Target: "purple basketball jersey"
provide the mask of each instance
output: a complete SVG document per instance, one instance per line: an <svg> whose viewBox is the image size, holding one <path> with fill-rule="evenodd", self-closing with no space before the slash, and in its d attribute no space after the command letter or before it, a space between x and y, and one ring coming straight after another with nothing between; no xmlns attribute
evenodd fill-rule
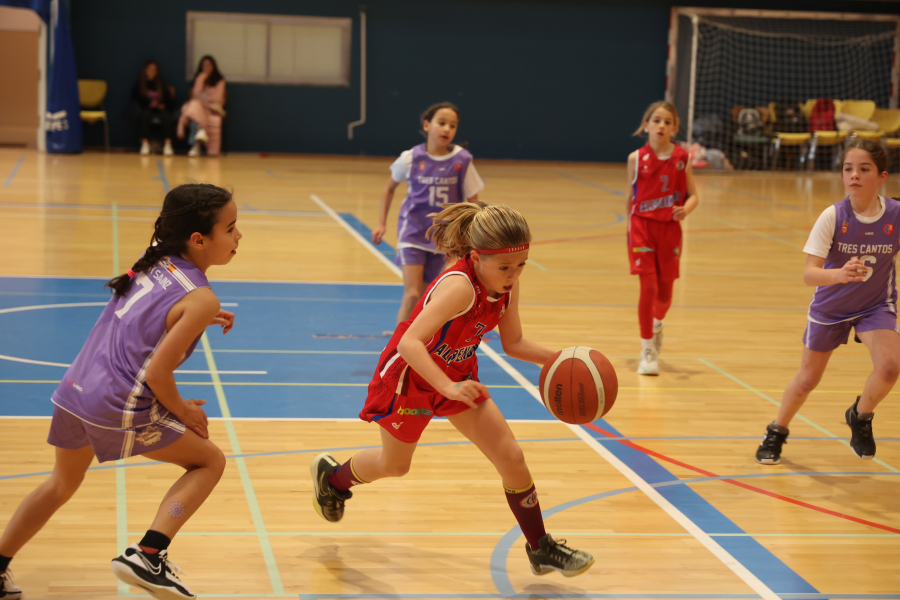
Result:
<svg viewBox="0 0 900 600"><path fill-rule="evenodd" d="M456 203L464 201L463 183L473 156L463 148L449 159L436 160L427 155L425 143L413 148L407 194L400 209L398 223L398 247L412 246L435 251L435 244L426 238L426 233L433 221L427 215L440 211L443 203Z"/></svg>
<svg viewBox="0 0 900 600"><path fill-rule="evenodd" d="M166 317L170 309L189 292L200 287L210 287L202 270L176 255L161 260L147 272L135 276L124 296L113 296L96 323L82 349L52 396L54 404L96 426L113 429L130 429L169 419L174 420L145 383L145 373L156 350L167 334ZM199 340L199 336L189 348L179 365L190 356Z"/></svg>
<svg viewBox="0 0 900 600"><path fill-rule="evenodd" d="M895 281L895 258L899 248L898 240L900 221L900 201L885 197L885 209L881 218L873 223L861 223L853 212L849 197L835 204L836 214L833 243L823 266L826 270L840 268L854 256L865 264L869 271L864 281L817 287L810 305L808 315L809 320L821 324L833 324L869 314L885 307L891 314L896 314L897 291Z"/></svg>

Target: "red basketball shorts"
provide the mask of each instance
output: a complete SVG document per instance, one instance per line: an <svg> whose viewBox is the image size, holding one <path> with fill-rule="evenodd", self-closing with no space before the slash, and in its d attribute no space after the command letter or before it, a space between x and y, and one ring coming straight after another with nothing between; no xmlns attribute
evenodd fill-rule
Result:
<svg viewBox="0 0 900 600"><path fill-rule="evenodd" d="M672 281L679 277L679 265L682 247L682 231L679 221L659 221L632 215L629 219L627 240L631 275L657 273L661 280Z"/></svg>

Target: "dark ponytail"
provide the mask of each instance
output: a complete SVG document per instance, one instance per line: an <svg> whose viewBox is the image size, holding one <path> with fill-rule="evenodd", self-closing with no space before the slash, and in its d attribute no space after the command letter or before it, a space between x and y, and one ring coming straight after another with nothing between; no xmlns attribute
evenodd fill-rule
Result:
<svg viewBox="0 0 900 600"><path fill-rule="evenodd" d="M442 102L430 106L420 117L419 124L421 125L424 121L431 122L439 110L444 109L448 109L454 111L459 119L459 110L455 104L448 102ZM456 145L466 149L468 148L469 142L468 141L460 143L456 143ZM427 138L427 134L425 133L424 129L420 129L420 134Z"/></svg>
<svg viewBox="0 0 900 600"><path fill-rule="evenodd" d="M232 198L232 193L222 188L209 184L185 184L175 188L166 195L162 211L156 221L150 245L130 270L134 275L149 270L163 257L173 255L180 255L184 250L193 233L210 234L218 218L219 212ZM132 280L133 275L126 273L110 280L105 286L109 288L117 295L125 295Z"/></svg>

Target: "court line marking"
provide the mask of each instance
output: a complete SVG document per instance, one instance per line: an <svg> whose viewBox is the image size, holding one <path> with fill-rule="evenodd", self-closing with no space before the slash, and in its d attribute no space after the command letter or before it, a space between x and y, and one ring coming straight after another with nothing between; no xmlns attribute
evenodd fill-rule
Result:
<svg viewBox="0 0 900 600"><path fill-rule="evenodd" d="M234 459L238 470L258 539L274 593L279 594L284 594L284 589L277 564L249 473L243 456L239 456ZM223 389L206 331L201 336L203 350L214 386L221 413L224 418L231 416L225 393ZM234 424L230 419L225 419L226 430L233 453L238 455L242 453Z"/></svg>
<svg viewBox="0 0 900 600"><path fill-rule="evenodd" d="M860 524L884 530L896 534L900 534L900 529L876 523L798 500L730 479L722 479L721 481L776 499ZM653 457L676 465L683 468L699 473L708 477L718 477L715 473L693 466L660 453L627 441L620 441L620 443ZM592 423L584 424L584 426L606 437L615 437L612 433L597 426Z"/></svg>
<svg viewBox="0 0 900 600"><path fill-rule="evenodd" d="M324 531L268 532L268 536L329 536L426 537L501 537L508 532L408 532L386 531L365 531L349 532L333 531ZM833 537L848 538L898 538L896 534L810 533L708 533L712 537L752 537L807 538L829 538ZM557 532L553 535L560 537L609 537L626 538L633 537L669 537L688 538L692 537L690 533L644 532ZM216 531L210 532L196 531L186 532L180 531L177 536L256 536L254 531ZM143 532L129 532L128 536L142 536ZM638 488L626 488L630 491L637 492Z"/></svg>
<svg viewBox="0 0 900 600"><path fill-rule="evenodd" d="M267 280L263 282L256 280L232 279L213 279L212 282L217 283L247 283L258 284L262 283L271 284L308 285L340 285L371 286L402 286L402 283L384 282L309 281L281 280ZM98 276L45 275L18 275L0 274L0 279L63 279L86 280L106 280L106 277ZM44 292L50 294L53 292Z"/></svg>
<svg viewBox="0 0 900 600"><path fill-rule="evenodd" d="M594 438L583 428L572 425L567 425L570 429L620 472L639 487L645 494L688 531L703 545L748 585L752 589L765 600L781 600L778 596L755 575L709 536L699 527L620 460ZM540 395L534 385L487 344L483 344L483 349L487 355L539 402L543 405ZM396 275L403 277L399 269L385 258L364 238L359 233L347 226L357 240L379 256ZM314 200L330 212L335 220L340 218L324 202L313 196ZM492 575L497 586L496 573L492 568ZM504 593L509 592L498 587L498 591Z"/></svg>
<svg viewBox="0 0 900 600"><path fill-rule="evenodd" d="M713 217L713 219L727 225L743 230L747 231L761 238L776 242L793 248L802 250L803 246L798 245L776 237L768 235L718 217Z"/></svg>
<svg viewBox="0 0 900 600"><path fill-rule="evenodd" d="M601 444L582 427L566 424L569 429L578 436L624 476L633 483L650 499L680 525L755 592L765 600L780 600L779 596L746 567L735 558L646 481L627 465ZM534 385L487 344L482 346L488 356L509 375L516 381L520 383L535 400L543 405L540 394ZM508 580L499 586L492 568L492 576L499 592L506 593L511 590L502 589L508 585Z"/></svg>
<svg viewBox="0 0 900 600"><path fill-rule="evenodd" d="M362 236L358 231L351 226L327 204L314 194L309 197L318 205L355 239L361 242L364 247L393 272L398 276L402 278L402 273L399 267L395 265Z"/></svg>
<svg viewBox="0 0 900 600"><path fill-rule="evenodd" d="M557 175L563 178L603 191L607 193L622 198L627 198L627 193L620 190L616 190L602 186L593 182L576 177L563 172L558 172Z"/></svg>
<svg viewBox="0 0 900 600"><path fill-rule="evenodd" d="M4 183L3 187L5 188L9 187L11 183L24 161L26 157L24 154L18 160L7 178Z"/></svg>
<svg viewBox="0 0 900 600"><path fill-rule="evenodd" d="M157 159L156 161L159 173L159 178L154 177L151 179L159 180L162 184L167 195L171 190L171 188L167 178L165 170L163 164L161 160Z"/></svg>
<svg viewBox="0 0 900 600"><path fill-rule="evenodd" d="M704 359L698 359L698 361L716 371L764 399L777 406L780 407L781 403L762 392L758 390L708 361ZM799 419L821 432L830 437L849 447L849 442L817 424L811 420L803 416L798 412L796 415ZM895 473L900 473L900 471L877 457L873 457L872 461L886 468Z"/></svg>
<svg viewBox="0 0 900 600"><path fill-rule="evenodd" d="M116 474L116 517L117 539L117 551L124 552L128 545L128 534L126 473L123 467L128 466L124 459L120 459L115 462L117 467ZM121 580L117 580L117 590L120 597L130 595L130 586Z"/></svg>
<svg viewBox="0 0 900 600"><path fill-rule="evenodd" d="M738 195L777 206L797 211L802 210L797 206L788 204L777 201L761 196L741 191L723 187L716 184L707 182L706 187L718 190L729 194Z"/></svg>
<svg viewBox="0 0 900 600"><path fill-rule="evenodd" d="M0 360L46 366L50 366L68 368L71 364L18 358L4 355L0 355ZM268 371L254 370L237 370L229 371L220 369L219 374L238 375L267 375ZM176 370L175 373L184 374L211 374L210 370ZM213 385L212 382L196 382L208 385ZM248 385L256 385L249 382ZM0 382L7 382L1 380Z"/></svg>

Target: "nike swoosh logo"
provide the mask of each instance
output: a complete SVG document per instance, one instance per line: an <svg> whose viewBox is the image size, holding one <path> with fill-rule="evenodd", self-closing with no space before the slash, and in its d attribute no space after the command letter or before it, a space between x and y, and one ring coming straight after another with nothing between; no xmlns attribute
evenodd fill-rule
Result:
<svg viewBox="0 0 900 600"><path fill-rule="evenodd" d="M142 554L141 558L145 565L148 571L149 571L155 575L160 575L162 568L162 563L155 568L153 566Z"/></svg>

